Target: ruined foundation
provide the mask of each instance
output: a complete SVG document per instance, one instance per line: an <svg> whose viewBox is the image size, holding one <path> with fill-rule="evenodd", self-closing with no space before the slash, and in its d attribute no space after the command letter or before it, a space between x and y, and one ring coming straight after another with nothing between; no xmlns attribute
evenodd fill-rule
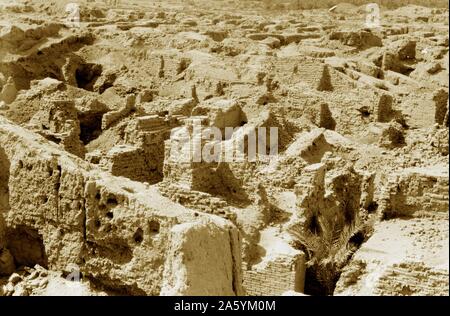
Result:
<svg viewBox="0 0 450 316"><path fill-rule="evenodd" d="M435 7L423 6L425 1L413 0L379 6L379 16L370 16L366 3L351 1L328 7L320 1L202 1L102 1L54 1L0 1L0 296L80 295L217 296L355 295L449 295L448 215L449 199L448 2L435 0ZM77 14L76 19L68 19L69 12Z"/></svg>

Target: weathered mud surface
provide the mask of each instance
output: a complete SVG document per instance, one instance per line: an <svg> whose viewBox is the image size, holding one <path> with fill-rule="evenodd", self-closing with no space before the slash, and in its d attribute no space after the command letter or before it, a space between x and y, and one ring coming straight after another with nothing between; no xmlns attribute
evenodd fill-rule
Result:
<svg viewBox="0 0 450 316"><path fill-rule="evenodd" d="M0 1L0 295L449 295L448 205L449 195L448 6L425 7L412 4L394 8L380 7L379 24L374 26L366 5L339 4L333 7L308 8L274 1L79 1L75 9L63 1ZM203 159L185 159L184 153L194 154L198 144ZM252 139L267 141L254 154L251 149ZM243 138L243 151L226 147ZM241 155L241 159L224 159L228 153Z"/></svg>

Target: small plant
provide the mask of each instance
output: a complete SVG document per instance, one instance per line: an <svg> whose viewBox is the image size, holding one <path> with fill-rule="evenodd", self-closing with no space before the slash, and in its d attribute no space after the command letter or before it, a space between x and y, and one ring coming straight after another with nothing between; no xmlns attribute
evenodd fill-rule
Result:
<svg viewBox="0 0 450 316"><path fill-rule="evenodd" d="M312 232L308 231L304 232L296 230L290 230L296 241L296 246L304 251L308 258L306 274L306 282L305 293L315 295L332 295L336 284L343 268L361 243L364 241L369 232L370 226L367 221L363 223L360 217L356 217L352 222L347 225L338 225L334 222L330 220L318 219L319 229Z"/></svg>

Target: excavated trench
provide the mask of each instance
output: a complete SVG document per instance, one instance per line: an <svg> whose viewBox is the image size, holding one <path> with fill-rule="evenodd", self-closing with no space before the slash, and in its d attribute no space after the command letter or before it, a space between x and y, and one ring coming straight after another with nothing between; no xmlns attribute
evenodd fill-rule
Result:
<svg viewBox="0 0 450 316"><path fill-rule="evenodd" d="M345 223L345 227L341 229L331 229L325 225L321 224L317 216L312 216L307 226L308 232L304 234L302 239L296 241L295 248L303 251L306 255L306 264L304 293L309 295L318 296L328 296L333 295L337 283L344 268L350 261L353 255L370 236L371 227L368 221L356 227L354 220Z"/></svg>

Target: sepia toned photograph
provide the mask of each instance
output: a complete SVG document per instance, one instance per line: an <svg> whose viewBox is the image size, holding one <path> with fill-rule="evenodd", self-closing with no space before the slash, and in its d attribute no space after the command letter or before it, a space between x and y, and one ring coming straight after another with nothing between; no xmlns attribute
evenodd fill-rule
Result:
<svg viewBox="0 0 450 316"><path fill-rule="evenodd" d="M0 296L153 296L178 297L170 310L204 313L218 310L267 311L279 309L277 297L356 296L449 296L449 2L443 0L0 0ZM207 297L228 297L211 304Z"/></svg>

